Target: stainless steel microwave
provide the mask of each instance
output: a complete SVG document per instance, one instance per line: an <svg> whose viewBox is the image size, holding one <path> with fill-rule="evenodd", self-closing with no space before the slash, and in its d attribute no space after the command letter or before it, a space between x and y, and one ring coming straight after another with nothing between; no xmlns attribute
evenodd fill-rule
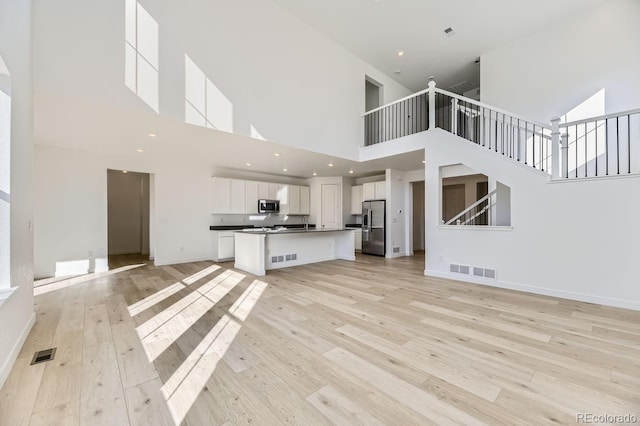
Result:
<svg viewBox="0 0 640 426"><path fill-rule="evenodd" d="M258 212L261 213L278 213L279 211L279 200L272 200L260 199L262 200L258 200Z"/></svg>

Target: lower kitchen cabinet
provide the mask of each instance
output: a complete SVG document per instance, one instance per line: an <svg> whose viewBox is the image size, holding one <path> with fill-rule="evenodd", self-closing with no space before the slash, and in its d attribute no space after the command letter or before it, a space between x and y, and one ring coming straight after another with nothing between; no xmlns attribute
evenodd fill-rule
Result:
<svg viewBox="0 0 640 426"><path fill-rule="evenodd" d="M355 229L354 232L354 240L355 250L360 251L362 250L362 230L360 229Z"/></svg>
<svg viewBox="0 0 640 426"><path fill-rule="evenodd" d="M213 256L213 260L217 262L220 261L233 260L235 256L234 251L235 250L234 243L234 231L210 231L212 234Z"/></svg>

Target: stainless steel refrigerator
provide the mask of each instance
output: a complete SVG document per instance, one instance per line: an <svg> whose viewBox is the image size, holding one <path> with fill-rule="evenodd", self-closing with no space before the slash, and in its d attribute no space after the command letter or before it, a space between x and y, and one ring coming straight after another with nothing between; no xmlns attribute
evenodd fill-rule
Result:
<svg viewBox="0 0 640 426"><path fill-rule="evenodd" d="M384 256L386 251L386 234L385 230L386 216L386 203L383 199L378 201L365 201L362 205L362 215L363 219L362 226L362 253Z"/></svg>

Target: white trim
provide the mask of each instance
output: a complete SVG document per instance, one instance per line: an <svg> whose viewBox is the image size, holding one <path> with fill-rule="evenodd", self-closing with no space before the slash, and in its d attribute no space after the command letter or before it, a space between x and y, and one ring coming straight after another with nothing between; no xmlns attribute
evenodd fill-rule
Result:
<svg viewBox="0 0 640 426"><path fill-rule="evenodd" d="M507 231L513 231L514 227L512 226L498 226L476 225L455 225L438 225L437 228L443 230L455 230L478 231L498 231L502 232Z"/></svg>
<svg viewBox="0 0 640 426"><path fill-rule="evenodd" d="M405 251L405 252L392 253L385 255L385 258L389 258L388 259L401 257L412 256L413 254L411 251L410 253Z"/></svg>
<svg viewBox="0 0 640 426"><path fill-rule="evenodd" d="M442 94L461 100L467 103L469 103L485 108L489 109L496 112L501 113L520 120L530 123L548 130L552 130L551 125L538 122L534 120L528 119L511 112L471 99L442 89L436 88L435 91Z"/></svg>
<svg viewBox="0 0 640 426"><path fill-rule="evenodd" d="M564 123L560 123L559 126L560 128L567 127L589 123L599 121L603 121L608 119L630 115L640 114L640 109L635 109L633 110L625 111L614 113L578 120L572 122Z"/></svg>
<svg viewBox="0 0 640 426"><path fill-rule="evenodd" d="M551 179L548 183L555 184L559 184L577 182L584 182L604 180L637 178L640 178L640 173L634 172L635 173L630 173L615 175L594 176L590 177L565 178L563 177L555 179Z"/></svg>
<svg viewBox="0 0 640 426"><path fill-rule="evenodd" d="M195 262L210 261L214 261L209 257L199 257L199 258L177 259L158 260L154 260L154 266L161 266L178 264Z"/></svg>
<svg viewBox="0 0 640 426"><path fill-rule="evenodd" d="M381 110L390 106L404 101L412 98L429 92L428 88L421 91L412 94L392 102L386 104L366 112L360 115L363 117L377 111Z"/></svg>
<svg viewBox="0 0 640 426"><path fill-rule="evenodd" d="M428 270L425 269L424 274L426 276L448 279L456 281L465 282L482 285L536 294L589 303L593 303L603 305L640 311L640 301L633 301L606 297L595 295L560 290L507 282L484 278L480 278L458 274L452 274L444 272Z"/></svg>
<svg viewBox="0 0 640 426"><path fill-rule="evenodd" d="M257 276L265 276L266 274L266 269L257 267L258 268L254 268L250 266L247 266L236 263L234 263L234 269L238 269L247 272Z"/></svg>
<svg viewBox="0 0 640 426"><path fill-rule="evenodd" d="M32 328L35 323L36 317L35 312L32 312L31 316L29 320L25 325L4 363L0 369L0 390L5 383L24 344Z"/></svg>

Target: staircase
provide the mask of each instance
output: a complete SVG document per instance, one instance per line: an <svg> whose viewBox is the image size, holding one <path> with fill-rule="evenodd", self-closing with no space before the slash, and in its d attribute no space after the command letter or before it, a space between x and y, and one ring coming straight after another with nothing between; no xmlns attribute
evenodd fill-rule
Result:
<svg viewBox="0 0 640 426"><path fill-rule="evenodd" d="M364 114L364 147L371 146L437 128L447 131L482 147L548 175L554 180L598 177L640 173L640 109L611 114L562 124L559 118L552 119L549 124L533 121L495 107L436 88L435 82L431 81L427 89L370 111Z"/></svg>

